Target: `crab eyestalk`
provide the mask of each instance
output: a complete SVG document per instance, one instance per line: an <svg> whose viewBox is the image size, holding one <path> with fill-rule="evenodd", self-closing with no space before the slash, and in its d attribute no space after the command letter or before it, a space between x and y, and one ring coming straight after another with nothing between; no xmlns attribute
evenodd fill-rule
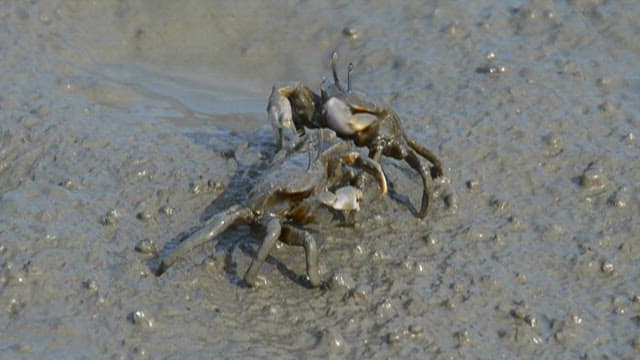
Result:
<svg viewBox="0 0 640 360"><path fill-rule="evenodd" d="M331 65L334 82L335 86L341 91L345 91L340 83L337 71L337 56L338 58L337 52L333 51L331 58Z"/></svg>
<svg viewBox="0 0 640 360"><path fill-rule="evenodd" d="M352 62L350 62L348 66L347 77L347 92L351 93L352 92L351 79L351 75L353 68L354 67Z"/></svg>

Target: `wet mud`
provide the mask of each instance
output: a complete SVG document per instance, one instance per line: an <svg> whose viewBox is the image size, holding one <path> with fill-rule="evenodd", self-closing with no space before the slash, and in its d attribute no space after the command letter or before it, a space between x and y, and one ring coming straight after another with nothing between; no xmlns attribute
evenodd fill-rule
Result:
<svg viewBox="0 0 640 360"><path fill-rule="evenodd" d="M7 1L0 4L0 261L0 358L207 358L312 358L637 358L640 352L640 144L640 82L637 2L568 1L384 2L262 2L251 5L229 1ZM381 198L370 183L355 228L327 210L309 228L320 246L320 272L327 285L317 290L304 286L304 250L280 245L259 273L268 281L255 289L247 288L241 280L264 235L243 226L232 227L217 239L198 248L160 277L153 274L162 256L213 215L243 200L276 149L265 109L273 82L302 81L316 88L330 73L328 59L333 50L354 64L353 85L386 102L398 112L409 135L443 159L446 177L438 182L431 214L424 220L414 217L422 193L419 176L404 163L384 158L382 165L392 186L389 196Z"/></svg>

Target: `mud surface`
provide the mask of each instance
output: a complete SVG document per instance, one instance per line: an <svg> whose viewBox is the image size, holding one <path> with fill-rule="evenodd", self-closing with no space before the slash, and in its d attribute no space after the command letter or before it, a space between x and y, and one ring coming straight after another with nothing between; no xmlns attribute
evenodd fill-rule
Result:
<svg viewBox="0 0 640 360"><path fill-rule="evenodd" d="M640 37L640 3L633 1L487 1L321 2L269 1L248 5L230 1L42 1L2 1L0 14L0 358L114 357L227 358L300 358L312 356L347 358L634 358L640 355L640 144ZM260 273L269 283L252 291L240 280L259 244L261 235L239 225L191 254L160 277L152 275L159 258L186 232L198 227L208 216L242 200L275 148L264 108L273 82L301 80L315 87L331 73L327 62L333 49L340 53L342 65L354 62L354 85L388 102L400 115L410 135L442 157L447 169L430 217L424 222L412 216L421 194L419 177L402 162L382 161L393 187L392 196L381 199L369 190L356 228L342 226L340 219L325 211L311 228L320 245L323 276L330 286L316 291L303 286L304 254L300 248L279 247Z"/></svg>

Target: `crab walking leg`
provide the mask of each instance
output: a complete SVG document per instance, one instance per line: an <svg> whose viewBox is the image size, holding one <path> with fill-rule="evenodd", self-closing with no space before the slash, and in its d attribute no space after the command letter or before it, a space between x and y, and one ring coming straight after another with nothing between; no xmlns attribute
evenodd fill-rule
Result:
<svg viewBox="0 0 640 360"><path fill-rule="evenodd" d="M380 160L383 150L382 144L378 144L378 145L371 147L369 151L369 159L381 169ZM366 180L364 174L360 174L356 180L356 187L363 189L366 185ZM385 185L385 189L386 189L386 180L386 176L384 177ZM386 190L383 194L387 192Z"/></svg>
<svg viewBox="0 0 640 360"><path fill-rule="evenodd" d="M432 197L432 184L430 175L424 165L420 160L415 152L411 150L406 152L404 160L414 169L419 172L422 179L423 185L423 194L421 208L418 216L423 219L428 214L430 206L430 200Z"/></svg>
<svg viewBox="0 0 640 360"><path fill-rule="evenodd" d="M413 150L433 164L430 172L433 178L439 177L443 175L443 166L442 162L438 159L436 155L413 140L406 138L407 143Z"/></svg>
<svg viewBox="0 0 640 360"><path fill-rule="evenodd" d="M284 225L281 240L288 245L303 247L305 251L307 276L312 287L319 287L321 284L318 265L318 250L316 242L312 235L308 232L289 225Z"/></svg>
<svg viewBox="0 0 640 360"><path fill-rule="evenodd" d="M161 276L171 266L177 261L188 253L192 249L218 236L239 219L248 219L252 217L252 211L248 208L244 208L238 205L234 205L223 212L215 216L206 222L204 226L199 230L180 243L173 252L164 258L155 273L156 276Z"/></svg>
<svg viewBox="0 0 640 360"><path fill-rule="evenodd" d="M281 224L277 218L271 218L267 225L267 233L255 259L251 263L244 276L244 281L251 287L255 286L258 272L266 260L266 259L271 252L281 234Z"/></svg>

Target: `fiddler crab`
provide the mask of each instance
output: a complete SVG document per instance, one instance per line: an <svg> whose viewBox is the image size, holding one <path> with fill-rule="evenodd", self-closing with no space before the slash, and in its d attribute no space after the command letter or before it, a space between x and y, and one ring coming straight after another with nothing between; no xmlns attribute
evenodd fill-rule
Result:
<svg viewBox="0 0 640 360"><path fill-rule="evenodd" d="M255 258L244 275L244 282L251 287L257 285L259 271L278 240L288 245L304 247L305 252L308 283L313 287L318 287L322 284L318 267L318 247L312 235L300 227L313 221L316 211L321 205L350 214L359 210L359 203L363 195L361 190L350 185L357 175L352 167L357 167L371 174L377 181L383 196L387 191L387 183L381 168L378 163L353 151L349 143L340 141L319 154L308 167L306 154L300 152L286 153L282 156L284 149L277 153L274 162L250 192L244 205L234 205L209 219L202 228L191 235L183 241L167 256L162 260L156 272L159 277L171 266L195 247L215 238L236 223L254 224L266 229L266 234Z"/></svg>
<svg viewBox="0 0 640 360"><path fill-rule="evenodd" d="M443 165L436 155L413 140L408 138L403 128L398 115L390 108L372 102L364 95L352 90L350 75L353 65L349 64L347 88L341 84L336 69L337 53L333 52L331 59L331 66L333 74L333 83L324 79L319 95L302 83L275 85L268 101L267 112L276 137L276 147L283 148L284 131L303 134L304 128L331 129L342 139L352 140L358 146L368 148L370 158L379 163L382 155L405 161L421 175L423 186L422 204L418 216L423 219L428 214L432 195L432 179L443 175ZM420 160L418 154L433 164L429 171ZM362 177L359 179L359 188L363 185Z"/></svg>

